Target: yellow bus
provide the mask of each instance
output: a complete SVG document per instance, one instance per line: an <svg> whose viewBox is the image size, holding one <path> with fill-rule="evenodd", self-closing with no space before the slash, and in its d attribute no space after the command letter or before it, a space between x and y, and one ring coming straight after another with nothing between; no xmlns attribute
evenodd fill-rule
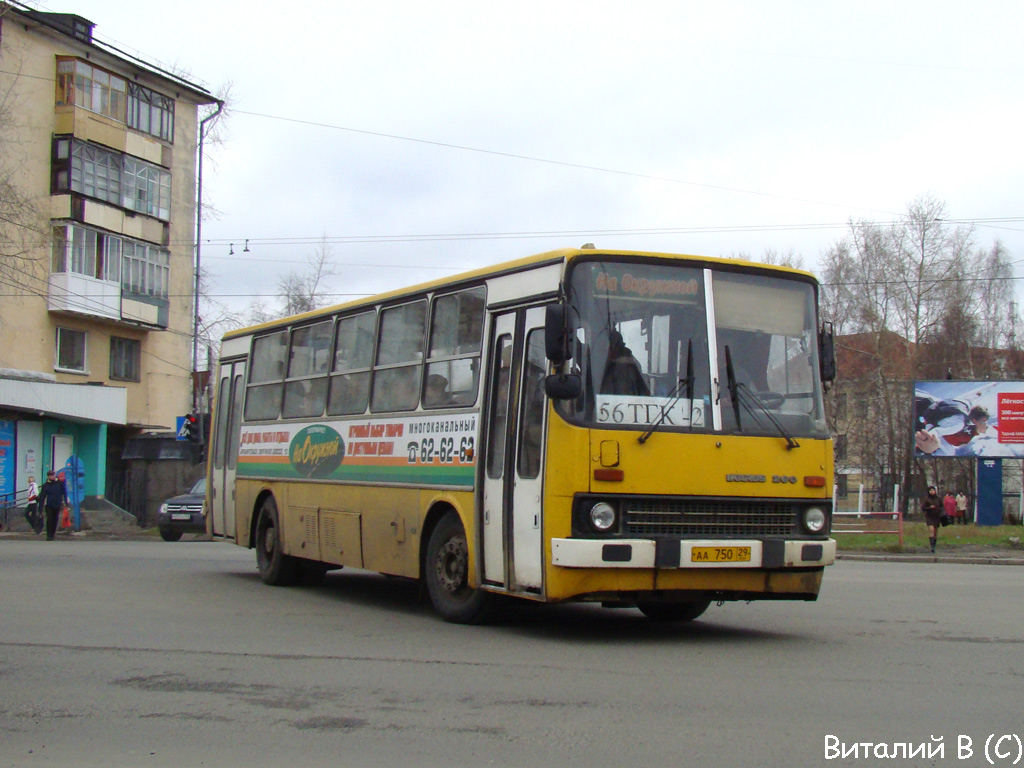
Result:
<svg viewBox="0 0 1024 768"><path fill-rule="evenodd" d="M834 378L833 335L818 323L816 280L807 272L734 260L644 252L599 250L589 246L550 252L229 333L222 340L208 472L210 533L255 551L260 577L269 585L319 582L327 571L346 566L421 580L436 611L449 622L487 621L506 596L538 601L597 601L611 607L635 607L654 620L692 621L715 600L816 600L825 566L835 562L835 542L830 537L834 453L823 410L823 382Z"/></svg>

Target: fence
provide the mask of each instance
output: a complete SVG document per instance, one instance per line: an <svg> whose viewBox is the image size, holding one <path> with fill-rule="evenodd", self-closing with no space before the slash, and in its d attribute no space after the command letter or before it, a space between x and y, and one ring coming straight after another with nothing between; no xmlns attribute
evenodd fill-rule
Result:
<svg viewBox="0 0 1024 768"><path fill-rule="evenodd" d="M903 515L900 504L900 485L894 486L893 505L891 511L865 511L864 495L864 485L861 485L858 492L858 499L857 510L839 510L835 490L833 497L833 515L832 532L847 534L893 534L898 536L898 543L901 548L904 542L903 527ZM892 521L896 524L891 528L878 528L870 524L878 520Z"/></svg>
<svg viewBox="0 0 1024 768"><path fill-rule="evenodd" d="M20 511L27 504L28 492L28 488L20 491L15 491L0 495L0 530L8 530L10 526L10 519L12 514L17 515Z"/></svg>

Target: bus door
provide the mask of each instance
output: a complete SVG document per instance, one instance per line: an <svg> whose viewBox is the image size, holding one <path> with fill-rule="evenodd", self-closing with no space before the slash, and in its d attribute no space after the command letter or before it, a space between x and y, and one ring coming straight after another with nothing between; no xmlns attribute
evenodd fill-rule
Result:
<svg viewBox="0 0 1024 768"><path fill-rule="evenodd" d="M541 307L500 314L495 319L491 341L487 433L483 489L483 562L485 583L506 586L510 591L541 593L543 585L542 506L542 475L546 404L543 387L547 366L544 347L544 313Z"/></svg>
<svg viewBox="0 0 1024 768"><path fill-rule="evenodd" d="M235 518L235 478L240 436L240 424L244 391L245 360L232 362L226 361L220 366L214 425L211 438L213 454L211 478L212 490L208 496L211 506L210 512L213 522L212 531L214 535L236 539Z"/></svg>

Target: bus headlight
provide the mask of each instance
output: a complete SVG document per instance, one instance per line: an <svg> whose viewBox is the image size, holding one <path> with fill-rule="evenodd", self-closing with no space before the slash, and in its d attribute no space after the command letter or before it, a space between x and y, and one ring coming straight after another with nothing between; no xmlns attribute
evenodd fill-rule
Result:
<svg viewBox="0 0 1024 768"><path fill-rule="evenodd" d="M589 520L594 529L600 532L606 532L612 529L616 523L616 512L614 507L610 504L606 502L598 502L591 507L589 513Z"/></svg>
<svg viewBox="0 0 1024 768"><path fill-rule="evenodd" d="M827 517L824 511L818 507L810 507L804 511L803 515L802 524L807 531L813 534L821 533L824 529L827 521Z"/></svg>

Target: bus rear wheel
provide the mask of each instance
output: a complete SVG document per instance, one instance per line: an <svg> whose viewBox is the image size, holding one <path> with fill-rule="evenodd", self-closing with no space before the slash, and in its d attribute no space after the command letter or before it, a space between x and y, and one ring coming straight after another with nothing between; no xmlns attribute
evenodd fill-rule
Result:
<svg viewBox="0 0 1024 768"><path fill-rule="evenodd" d="M258 569L262 582L272 586L286 586L294 584L299 574L299 568L296 558L284 554L280 531L279 516L275 501L272 497L267 497L261 507L256 527L255 544Z"/></svg>
<svg viewBox="0 0 1024 768"><path fill-rule="evenodd" d="M448 511L435 527L428 541L424 571L427 591L435 611L445 620L453 623L474 624L484 623L492 616L494 596L482 590L472 588L469 584L468 550L466 534L459 517L454 511Z"/></svg>
<svg viewBox="0 0 1024 768"><path fill-rule="evenodd" d="M665 622L684 622L693 621L703 614L710 605L711 600L696 600L698 601L676 603L672 602L638 601L637 608L648 618L654 621Z"/></svg>

